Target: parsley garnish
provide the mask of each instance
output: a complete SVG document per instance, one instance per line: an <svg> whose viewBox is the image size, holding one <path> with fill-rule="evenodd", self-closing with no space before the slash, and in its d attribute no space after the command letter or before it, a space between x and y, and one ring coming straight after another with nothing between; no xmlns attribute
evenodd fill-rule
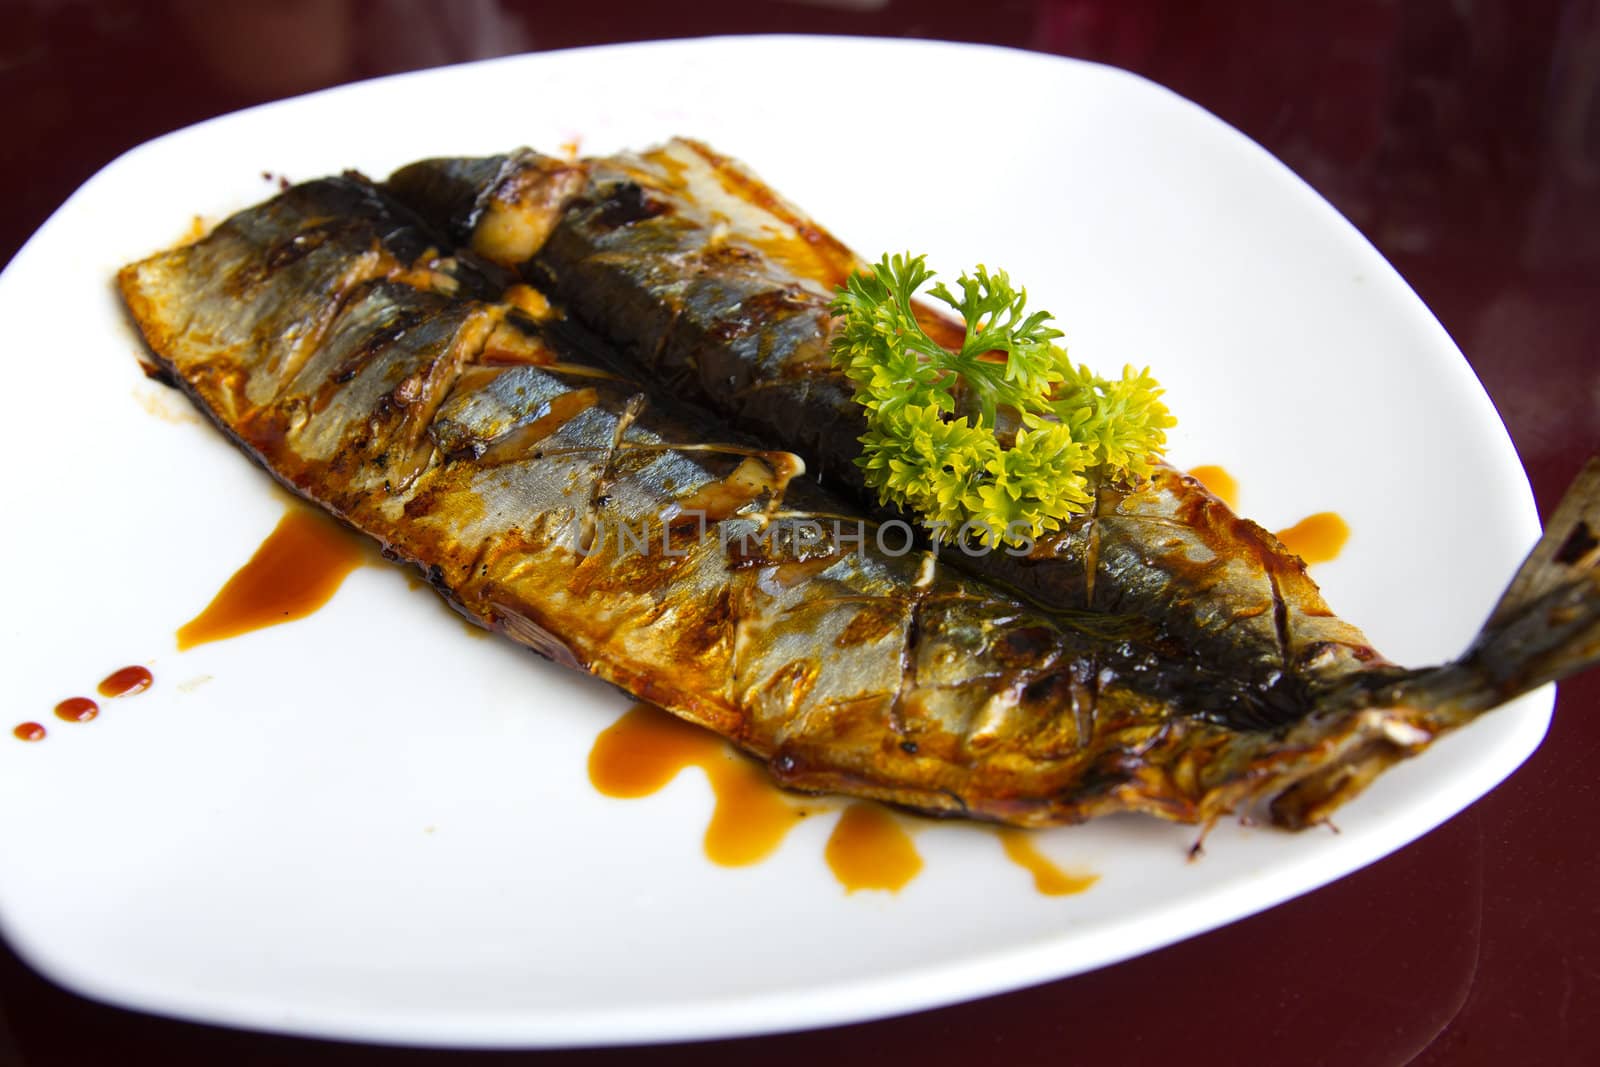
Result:
<svg viewBox="0 0 1600 1067"><path fill-rule="evenodd" d="M842 319L833 342L833 359L851 379L869 423L858 462L882 501L917 512L939 538L963 528L983 544L1018 543L1061 528L1063 521L1087 508L1096 486L1110 482L1132 483L1148 475L1175 421L1159 399L1163 392L1148 372L1125 367L1121 378L1108 380L1070 361L1046 312L1025 313L1026 291L1014 288L1004 272L989 273L983 266L957 280L958 294L939 282L928 293L961 314L966 335L959 351L948 350L927 334L913 314L912 299L933 276L922 257L896 255L850 277L831 307Z"/></svg>

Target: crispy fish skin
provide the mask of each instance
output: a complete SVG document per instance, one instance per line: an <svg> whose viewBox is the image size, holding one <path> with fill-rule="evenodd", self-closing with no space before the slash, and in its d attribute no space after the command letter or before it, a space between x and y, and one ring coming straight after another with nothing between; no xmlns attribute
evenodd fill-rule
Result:
<svg viewBox="0 0 1600 1067"><path fill-rule="evenodd" d="M611 340L648 379L715 412L746 432L803 455L810 469L864 508L877 505L854 462L866 424L849 380L830 363L832 293L862 262L854 253L738 163L694 141L676 139L659 148L572 164L523 151L484 160L429 160L400 170L388 182L397 195L474 247L539 281L588 326ZM1246 728L1286 724L1305 716L1323 694L1385 663L1360 631L1333 614L1301 562L1260 526L1240 518L1193 479L1165 466L1135 492L1103 487L1089 512L1038 541L1026 557L1000 552L973 557L947 550L958 565L1019 592L1047 610L1131 618L1156 627L1167 658L1185 653L1217 665L1231 684L1185 700L1223 724ZM929 311L923 324L957 346L963 331ZM531 217L520 240L506 241L507 221Z"/></svg>
<svg viewBox="0 0 1600 1067"><path fill-rule="evenodd" d="M161 367L228 434L282 483L383 543L389 557L418 566L459 611L554 660L592 673L735 741L790 787L865 795L923 810L1038 827L1127 810L1195 823L1274 797L1273 817L1291 827L1318 820L1384 767L1496 703L1572 665L1574 640L1600 656L1600 610L1592 567L1549 552L1472 654L1456 665L1415 673L1382 666L1349 677L1295 724L1233 729L1184 705L1182 694L1206 686L1206 664L1166 655L1161 644L1060 626L1051 616L919 553L897 555L865 543L749 540L782 517L848 515L841 503L802 478L794 457L732 440L707 444L707 426L666 410L592 352L496 298L507 280L462 254L368 182L352 176L304 184L222 223L208 238L125 267L117 278L129 310ZM1600 526L1600 468L1573 513ZM625 527L644 532L639 545L608 535ZM708 537L684 528L703 513Z"/></svg>

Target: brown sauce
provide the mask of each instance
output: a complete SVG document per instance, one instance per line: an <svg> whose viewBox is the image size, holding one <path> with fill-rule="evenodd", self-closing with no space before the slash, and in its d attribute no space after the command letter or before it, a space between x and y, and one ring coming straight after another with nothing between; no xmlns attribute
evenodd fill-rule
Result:
<svg viewBox="0 0 1600 1067"><path fill-rule="evenodd" d="M347 575L367 558L364 544L330 518L298 505L288 512L247 563L232 576L206 608L177 631L178 648L182 650L308 616L322 607L336 592Z"/></svg>
<svg viewBox="0 0 1600 1067"><path fill-rule="evenodd" d="M921 870L923 863L910 836L888 809L872 802L856 802L846 809L830 836L825 849L825 858L836 877L849 893L863 888L896 892L910 882Z"/></svg>
<svg viewBox="0 0 1600 1067"><path fill-rule="evenodd" d="M93 700L83 697L73 697L62 701L55 706L54 711L55 716L64 721L78 723L88 722L97 717L99 709L97 704Z"/></svg>
<svg viewBox="0 0 1600 1067"><path fill-rule="evenodd" d="M19 740L27 742L34 742L43 740L46 736L46 729L40 724L32 721L19 724L12 731L14 736Z"/></svg>
<svg viewBox="0 0 1600 1067"><path fill-rule="evenodd" d="M707 857L722 866L747 866L767 858L804 816L830 806L826 800L803 805L779 789L757 763L742 756L718 736L649 704L637 704L597 737L587 762L590 781L602 795L629 800L657 793L688 767L701 767L711 784L716 804L703 842ZM845 809L827 841L824 856L834 875L849 893L862 888L897 892L917 876L924 864L902 820L881 804L857 801ZM999 834L1008 857L1031 873L1038 892L1050 896L1081 893L1097 881L1098 875L1065 873L1035 849L1028 831L1006 829Z"/></svg>
<svg viewBox="0 0 1600 1067"><path fill-rule="evenodd" d="M706 773L715 797L715 807L703 842L707 857L722 866L744 866L759 862L771 853L808 812L787 798L772 784L760 766L736 753L720 737L647 704L638 704L598 737L589 757L590 782L604 795L621 798L636 798L656 793L687 767L698 766Z"/></svg>
<svg viewBox="0 0 1600 1067"><path fill-rule="evenodd" d="M137 694L149 688L153 682L153 677L150 671L143 666L133 665L115 671L100 682L97 689L102 697L115 698Z"/></svg>
<svg viewBox="0 0 1600 1067"><path fill-rule="evenodd" d="M1320 512L1307 517L1294 525L1277 533L1278 538L1290 552L1297 554L1308 564L1328 562L1337 558L1347 541L1351 530L1342 517L1332 512Z"/></svg>
<svg viewBox="0 0 1600 1067"><path fill-rule="evenodd" d="M1036 849L1029 831L1018 829L1004 829L998 833L1007 857L1031 873L1038 893L1049 896L1069 895L1083 892L1091 887L1099 878L1094 874L1070 874L1063 871Z"/></svg>
<svg viewBox="0 0 1600 1067"><path fill-rule="evenodd" d="M1220 499L1231 509L1236 511L1238 507L1239 487L1237 480L1224 467L1213 465L1203 465L1192 469L1187 473L1197 480L1209 491Z"/></svg>

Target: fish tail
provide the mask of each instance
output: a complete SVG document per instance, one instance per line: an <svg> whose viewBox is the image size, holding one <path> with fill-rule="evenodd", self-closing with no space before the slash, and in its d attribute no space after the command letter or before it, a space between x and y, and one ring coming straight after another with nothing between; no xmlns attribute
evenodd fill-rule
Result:
<svg viewBox="0 0 1600 1067"><path fill-rule="evenodd" d="M1545 532L1518 571L1475 640L1456 663L1479 678L1478 694L1461 694L1465 711L1480 711L1538 687L1600 664L1600 456L1590 459L1547 523Z"/></svg>
<svg viewBox="0 0 1600 1067"><path fill-rule="evenodd" d="M1419 751L1441 735L1522 694L1600 664L1600 456L1589 461L1546 524L1545 532L1515 575L1472 644L1456 660L1437 667L1408 672L1386 681L1373 677L1373 688L1357 696L1345 712L1309 722L1290 736L1315 755L1308 774L1290 773L1287 786L1280 778L1270 808L1273 822L1293 830L1325 821L1335 808L1359 792L1386 767Z"/></svg>

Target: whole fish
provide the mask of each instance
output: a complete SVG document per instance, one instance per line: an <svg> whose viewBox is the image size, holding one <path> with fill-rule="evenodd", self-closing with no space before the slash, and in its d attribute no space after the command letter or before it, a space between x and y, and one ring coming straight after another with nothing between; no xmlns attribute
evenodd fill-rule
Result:
<svg viewBox="0 0 1600 1067"><path fill-rule="evenodd" d="M434 587L471 620L729 737L789 787L859 794L923 810L1040 826L1130 810L1197 824L1265 801L1281 826L1316 823L1388 765L1511 696L1600 659L1600 599L1591 531L1600 529L1600 466L1591 467L1473 647L1455 664L1413 672L1369 659L1321 689L1305 714L1268 723L1230 720L1205 694L1227 691L1252 669L1248 647L1197 658L1159 626L1075 625L917 551L902 551L807 478L796 456L738 436L620 371L603 344L563 321L542 295L455 243L369 181L350 175L306 183L228 219L202 240L124 267L117 281L160 370L281 483L382 543L388 557L421 567ZM525 199L502 234L520 240L541 220Z"/></svg>

